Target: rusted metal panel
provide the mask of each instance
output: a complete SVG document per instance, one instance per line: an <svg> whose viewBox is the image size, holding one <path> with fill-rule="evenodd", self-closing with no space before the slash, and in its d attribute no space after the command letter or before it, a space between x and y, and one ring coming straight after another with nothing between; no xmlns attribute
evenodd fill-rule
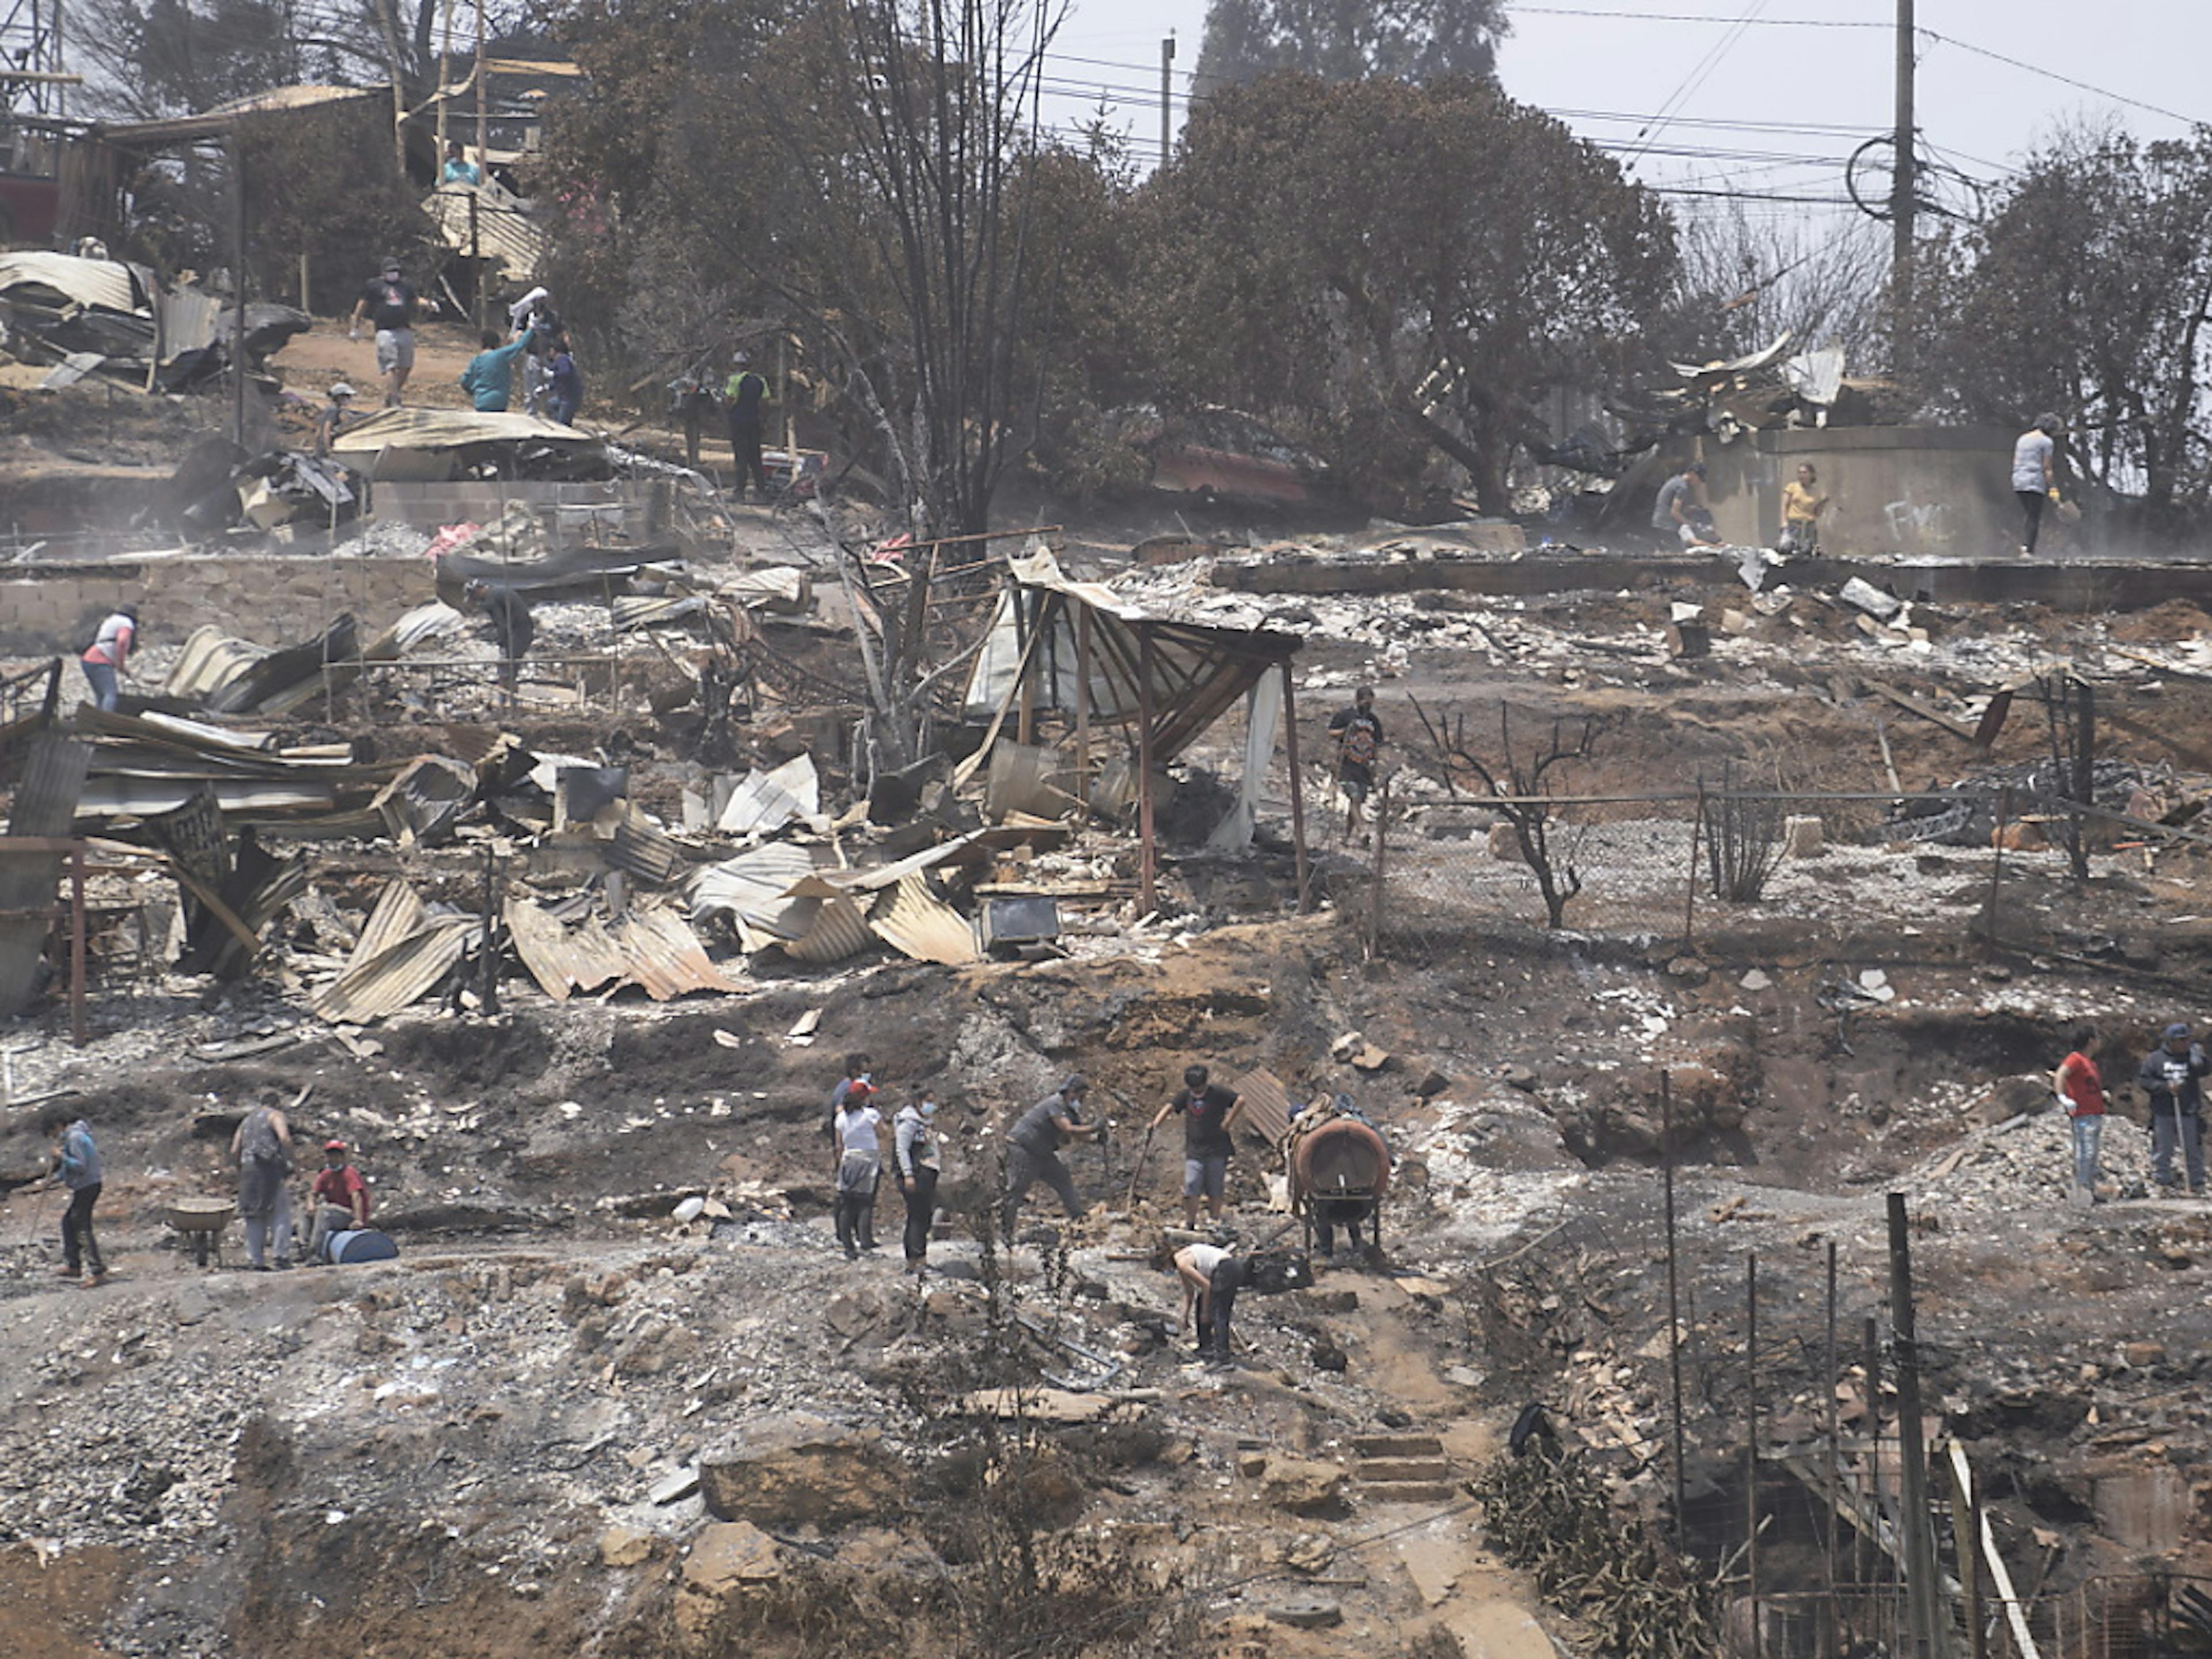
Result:
<svg viewBox="0 0 2212 1659"><path fill-rule="evenodd" d="M861 906L850 898L839 896L818 900L803 937L783 945L787 954L797 960L818 965L842 961L871 947L877 942Z"/></svg>
<svg viewBox="0 0 2212 1659"><path fill-rule="evenodd" d="M1231 1084L1243 1103L1243 1118L1272 1145L1279 1146L1287 1136L1291 1109L1286 1087L1268 1070L1261 1066Z"/></svg>
<svg viewBox="0 0 2212 1659"><path fill-rule="evenodd" d="M426 919L422 925L386 949L373 954L361 949L339 979L319 991L312 1000L312 1010L331 1024L369 1024L415 1002L444 979L481 933L481 923L465 915L452 915Z"/></svg>
<svg viewBox="0 0 2212 1659"><path fill-rule="evenodd" d="M623 949L593 918L570 927L526 897L510 898L504 908L505 921L523 965L546 994L556 1001L565 1001L574 992L594 990L624 976L626 969Z"/></svg>

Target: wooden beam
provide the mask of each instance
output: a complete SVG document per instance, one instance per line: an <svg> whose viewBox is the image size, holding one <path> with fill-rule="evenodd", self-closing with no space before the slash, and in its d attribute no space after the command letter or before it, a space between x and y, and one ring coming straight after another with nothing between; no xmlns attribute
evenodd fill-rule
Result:
<svg viewBox="0 0 2212 1659"><path fill-rule="evenodd" d="M1295 854L1295 876L1298 908L1302 914L1312 908L1296 707L1291 664L1286 659L1282 664L1283 708Z"/></svg>
<svg viewBox="0 0 2212 1659"><path fill-rule="evenodd" d="M1999 1548L1992 1523L1986 1512L1973 1505L1981 1556L1988 1567L1991 1586L2002 1605L2019 1659L2039 1659L2039 1652L2030 1629L2025 1612ZM1948 1447L1953 1477L1959 1489L1972 1502L1972 1476L1964 1448L1954 1439Z"/></svg>
<svg viewBox="0 0 2212 1659"><path fill-rule="evenodd" d="M1151 633L1139 632L1139 909L1147 915L1157 909L1155 833L1153 788L1154 752L1152 678L1155 652Z"/></svg>
<svg viewBox="0 0 2212 1659"><path fill-rule="evenodd" d="M1917 697L1881 682L1864 678L1862 682L1868 690L1969 742L1977 742L1977 728L1946 714Z"/></svg>

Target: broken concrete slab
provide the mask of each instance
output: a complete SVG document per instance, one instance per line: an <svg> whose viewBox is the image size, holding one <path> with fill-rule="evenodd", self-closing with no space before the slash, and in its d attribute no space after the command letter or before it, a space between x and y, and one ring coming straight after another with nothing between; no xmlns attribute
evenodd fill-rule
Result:
<svg viewBox="0 0 2212 1659"><path fill-rule="evenodd" d="M830 1528L897 1508L904 1485L901 1471L876 1431L850 1428L802 1412L772 1413L746 1426L732 1440L702 1455L697 1467L708 1511L725 1521L750 1521L766 1526L809 1525Z"/></svg>

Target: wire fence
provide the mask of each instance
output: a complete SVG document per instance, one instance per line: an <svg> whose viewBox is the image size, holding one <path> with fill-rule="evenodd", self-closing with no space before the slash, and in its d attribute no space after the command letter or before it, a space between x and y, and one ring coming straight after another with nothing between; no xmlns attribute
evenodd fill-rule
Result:
<svg viewBox="0 0 2212 1659"><path fill-rule="evenodd" d="M1599 938L1677 942L1686 951L1705 941L1962 934L2021 948L2045 948L2057 939L2039 910L2014 902L2022 885L2071 876L2078 839L2082 873L2138 871L2162 858L2201 859L2212 850L2212 836L2052 793L2029 771L2020 784L1897 794L1693 789L1640 794L1483 798L1413 794L1386 778L1376 800L1364 933L1372 953L1413 960L1462 947L1469 935L1532 926Z"/></svg>

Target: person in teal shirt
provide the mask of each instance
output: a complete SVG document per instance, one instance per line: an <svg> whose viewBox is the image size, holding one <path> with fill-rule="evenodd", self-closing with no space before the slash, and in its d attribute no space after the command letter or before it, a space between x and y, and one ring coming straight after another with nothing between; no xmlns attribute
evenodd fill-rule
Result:
<svg viewBox="0 0 2212 1659"><path fill-rule="evenodd" d="M483 182L483 172L479 166L466 160L459 141L452 141L447 143L446 156L441 173L440 181L441 185L459 184L479 187Z"/></svg>
<svg viewBox="0 0 2212 1659"><path fill-rule="evenodd" d="M471 358L459 380L477 412L507 412L511 399L514 359L528 349L534 337L529 331L502 345L498 332L487 329L481 336L483 349Z"/></svg>

